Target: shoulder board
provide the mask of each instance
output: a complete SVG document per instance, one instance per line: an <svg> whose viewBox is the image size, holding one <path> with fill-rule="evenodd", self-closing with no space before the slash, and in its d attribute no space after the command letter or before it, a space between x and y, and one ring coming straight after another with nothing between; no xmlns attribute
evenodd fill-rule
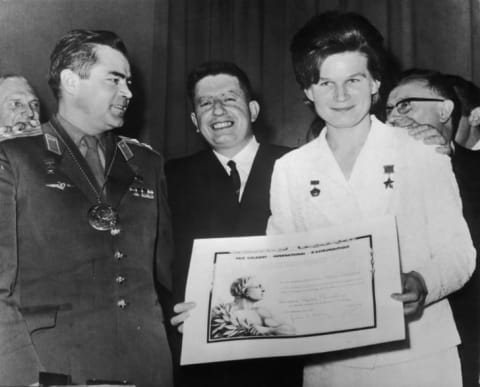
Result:
<svg viewBox="0 0 480 387"><path fill-rule="evenodd" d="M145 147L151 150L153 150L153 148L148 144L140 142L138 139L128 137L124 136L118 136L121 140L126 142L130 144L134 144Z"/></svg>
<svg viewBox="0 0 480 387"><path fill-rule="evenodd" d="M141 142L137 139L124 136L117 136L121 139L120 140L126 143L136 145L147 149L155 153L160 155L160 153L154 149L153 148L153 147L146 143Z"/></svg>

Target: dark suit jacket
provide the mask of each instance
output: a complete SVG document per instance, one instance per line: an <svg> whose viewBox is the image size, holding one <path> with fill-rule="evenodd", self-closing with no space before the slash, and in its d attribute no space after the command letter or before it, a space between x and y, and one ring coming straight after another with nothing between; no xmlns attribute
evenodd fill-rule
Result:
<svg viewBox="0 0 480 387"><path fill-rule="evenodd" d="M254 160L240 204L236 199L229 176L211 150L203 151L188 157L170 161L166 165L169 200L174 228L174 236L176 251L173 268L174 272L174 294L177 301L183 301L185 286L193 240L199 238L228 237L261 235L265 234L267 222L270 215L269 202L269 193L271 177L275 161L290 149L273 145L261 144ZM205 365L182 367L176 385L181 386L287 386L292 387L301 385L302 367L297 359L270 359L229 362ZM178 362L180 342L177 338L172 340L174 361Z"/></svg>
<svg viewBox="0 0 480 387"><path fill-rule="evenodd" d="M449 298L462 342L459 348L459 354L461 359L463 383L464 387L478 386L479 365L478 360L480 356L480 336L479 332L480 312L480 272L479 268L480 260L480 151L471 151L455 143L455 151L452 157L453 169L458 183L463 209L463 214L469 227L473 242L477 252L476 268L469 281L459 290L452 294Z"/></svg>
<svg viewBox="0 0 480 387"><path fill-rule="evenodd" d="M106 162L112 166L107 182L107 201L117 209L120 219L119 235L93 229L87 219L87 212L96 202L96 196L79 167L94 181L88 165L56 120L57 132L50 123L43 125L44 135L14 139L0 143L0 385L15 385L28 384L37 380L39 370L72 375L74 383L83 383L88 378L131 381L142 387L171 386L171 360L163 324L163 314L154 285L154 267L161 288L166 295L171 286L172 239L162 159L159 155L142 145L123 140L121 150L117 145L122 139L107 134ZM66 148L60 137L70 144L77 161ZM46 138L50 138L50 147L46 146Z"/></svg>

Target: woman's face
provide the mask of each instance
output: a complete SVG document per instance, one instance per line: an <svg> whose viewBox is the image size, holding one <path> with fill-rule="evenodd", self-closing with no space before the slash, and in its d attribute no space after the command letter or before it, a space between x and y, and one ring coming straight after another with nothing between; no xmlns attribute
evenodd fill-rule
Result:
<svg viewBox="0 0 480 387"><path fill-rule="evenodd" d="M245 292L247 298L253 301L258 301L262 300L265 292L265 290L261 284L255 279L251 279L247 284L247 289L246 294Z"/></svg>
<svg viewBox="0 0 480 387"><path fill-rule="evenodd" d="M357 51L349 51L328 56L320 66L319 81L304 91L308 99L314 104L317 114L324 119L328 127L343 128L352 128L368 117L372 101L372 96L378 92L380 82L372 77L367 67L367 56Z"/></svg>

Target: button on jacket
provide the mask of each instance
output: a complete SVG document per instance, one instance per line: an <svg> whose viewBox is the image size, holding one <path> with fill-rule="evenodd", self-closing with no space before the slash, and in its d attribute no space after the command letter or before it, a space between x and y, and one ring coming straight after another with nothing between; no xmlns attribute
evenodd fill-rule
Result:
<svg viewBox="0 0 480 387"><path fill-rule="evenodd" d="M78 166L78 161L92 180L88 166L72 141L70 146L77 158L77 163L63 143L70 141L56 120L42 126L43 135L2 142L0 149L0 384L13 385L29 384L37 380L39 370L72 375L74 383L84 383L86 379L127 380L141 387L171 386L171 361L165 334L163 314L155 288L154 277L158 280L161 295L168 296L171 285L170 270L172 246L170 221L167 207L162 158L155 152L139 144L106 133L106 165L112 164L107 180L106 201L118 211L120 227L112 232L95 230L88 222L87 211L97 202L97 198Z"/></svg>

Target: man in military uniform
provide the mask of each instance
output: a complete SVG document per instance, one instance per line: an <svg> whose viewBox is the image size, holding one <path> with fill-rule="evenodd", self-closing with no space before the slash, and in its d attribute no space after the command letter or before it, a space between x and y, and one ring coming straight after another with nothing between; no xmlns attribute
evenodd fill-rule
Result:
<svg viewBox="0 0 480 387"><path fill-rule="evenodd" d="M39 371L71 375L73 383L83 383L88 379L134 383L138 387L171 386L171 361L166 339L161 303L168 299L171 285L171 231L166 199L162 157L144 145L113 135L111 130L121 126L132 94L129 88L131 73L124 44L114 32L75 30L62 37L51 54L49 83L58 101L58 112L43 126L41 135L13 139L0 143L0 385L30 384L38 381Z"/></svg>
<svg viewBox="0 0 480 387"><path fill-rule="evenodd" d="M41 133L39 120L40 108L39 100L29 83L23 76L13 74L0 77L0 141L13 137L37 134Z"/></svg>

